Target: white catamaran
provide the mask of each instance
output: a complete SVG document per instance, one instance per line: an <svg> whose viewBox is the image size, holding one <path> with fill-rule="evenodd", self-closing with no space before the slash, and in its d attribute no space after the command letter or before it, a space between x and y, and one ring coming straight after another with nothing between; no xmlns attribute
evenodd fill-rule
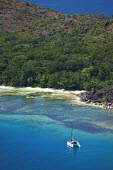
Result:
<svg viewBox="0 0 113 170"><path fill-rule="evenodd" d="M71 147L81 147L80 143L76 140L73 140L73 129L72 127L71 134L71 141L67 141L67 145Z"/></svg>

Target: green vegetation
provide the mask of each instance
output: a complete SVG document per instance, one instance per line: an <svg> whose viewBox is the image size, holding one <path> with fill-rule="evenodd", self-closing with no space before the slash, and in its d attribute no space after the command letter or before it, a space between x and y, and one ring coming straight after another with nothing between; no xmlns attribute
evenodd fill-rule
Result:
<svg viewBox="0 0 113 170"><path fill-rule="evenodd" d="M55 11L48 9L41 8L29 3L16 1L6 0L1 0L2 18L2 27L0 34L1 38L0 42L1 46L0 69L0 84L18 87L27 86L37 87L62 88L71 90L74 89L83 89L87 90L105 88L109 86L113 87L113 19L110 19L101 14L102 15L90 15L86 14L74 15L70 15L60 14Z"/></svg>

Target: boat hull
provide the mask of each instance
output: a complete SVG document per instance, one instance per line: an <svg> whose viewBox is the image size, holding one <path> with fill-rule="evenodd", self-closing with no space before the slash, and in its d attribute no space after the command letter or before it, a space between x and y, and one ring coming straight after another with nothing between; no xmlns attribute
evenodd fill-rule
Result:
<svg viewBox="0 0 113 170"><path fill-rule="evenodd" d="M80 143L77 141L67 141L67 145L70 147L80 147Z"/></svg>

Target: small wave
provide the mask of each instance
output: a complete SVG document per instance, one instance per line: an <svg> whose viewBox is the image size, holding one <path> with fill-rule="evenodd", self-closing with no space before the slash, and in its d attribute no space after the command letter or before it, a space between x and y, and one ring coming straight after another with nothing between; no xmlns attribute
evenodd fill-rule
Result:
<svg viewBox="0 0 113 170"><path fill-rule="evenodd" d="M46 88L34 87L36 88L30 87L23 87L19 88L7 86L0 86L0 89L6 89L13 90L11 89L15 90L13 89L18 90L26 90L31 91L44 92L53 92L66 93L70 93L79 94L83 92L86 92L82 90L77 90L73 91L69 90L69 91L62 89L56 89L50 88Z"/></svg>
<svg viewBox="0 0 113 170"><path fill-rule="evenodd" d="M6 86L2 86L1 84L0 89L17 89L14 87Z"/></svg>
<svg viewBox="0 0 113 170"><path fill-rule="evenodd" d="M5 108L0 108L1 111L8 110Z"/></svg>

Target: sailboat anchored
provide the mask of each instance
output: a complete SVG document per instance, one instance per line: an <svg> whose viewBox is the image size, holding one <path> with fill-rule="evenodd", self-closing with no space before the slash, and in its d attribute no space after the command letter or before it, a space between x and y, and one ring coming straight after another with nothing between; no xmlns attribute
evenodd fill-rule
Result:
<svg viewBox="0 0 113 170"><path fill-rule="evenodd" d="M76 147L74 146L81 147L80 143L76 140L73 140L73 129L72 127L71 134L71 141L67 141L67 145L71 147Z"/></svg>

